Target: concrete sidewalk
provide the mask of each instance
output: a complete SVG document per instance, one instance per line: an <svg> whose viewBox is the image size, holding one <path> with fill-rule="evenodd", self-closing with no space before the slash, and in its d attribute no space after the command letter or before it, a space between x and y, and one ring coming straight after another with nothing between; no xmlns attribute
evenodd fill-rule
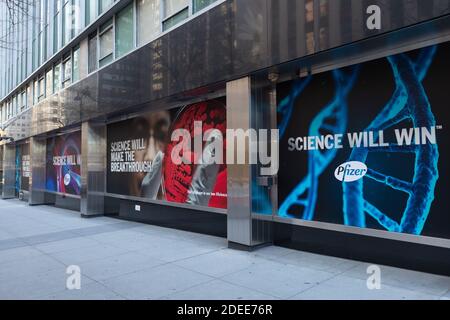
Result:
<svg viewBox="0 0 450 320"><path fill-rule="evenodd" d="M15 200L0 200L0 299L450 299L450 278L381 266L381 290L368 290L366 285L368 264L296 251L278 247L268 247L252 253L229 250L225 239L103 217L83 220L78 213L48 206L29 207L26 203ZM67 266L78 265L81 271L81 290L66 290Z"/></svg>

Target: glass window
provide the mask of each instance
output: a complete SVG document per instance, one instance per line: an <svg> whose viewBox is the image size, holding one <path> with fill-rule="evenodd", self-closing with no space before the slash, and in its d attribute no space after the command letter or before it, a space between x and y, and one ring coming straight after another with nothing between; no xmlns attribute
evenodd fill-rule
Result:
<svg viewBox="0 0 450 320"><path fill-rule="evenodd" d="M218 0L194 0L193 2L194 8L194 12L200 11L201 10Z"/></svg>
<svg viewBox="0 0 450 320"><path fill-rule="evenodd" d="M33 105L33 96L32 92L33 88L32 89L32 84L28 84L27 87L27 107L29 107Z"/></svg>
<svg viewBox="0 0 450 320"><path fill-rule="evenodd" d="M94 34L89 37L88 52L89 50L88 59L88 72L90 73L96 70L97 68L97 61L98 63L97 54L97 36L98 35Z"/></svg>
<svg viewBox="0 0 450 320"><path fill-rule="evenodd" d="M72 69L72 79L74 83L80 79L79 60L79 54L80 50L79 47L75 47L73 51L72 64L73 62Z"/></svg>
<svg viewBox="0 0 450 320"><path fill-rule="evenodd" d="M64 58L62 66L62 87L64 88L68 86L71 82L72 72L72 65L71 56L69 55L68 57Z"/></svg>
<svg viewBox="0 0 450 320"><path fill-rule="evenodd" d="M21 93L18 93L17 98L17 112L20 112L22 109L22 97Z"/></svg>
<svg viewBox="0 0 450 320"><path fill-rule="evenodd" d="M306 22L310 22L314 21L314 1L312 0L307 0L305 4L305 8Z"/></svg>
<svg viewBox="0 0 450 320"><path fill-rule="evenodd" d="M33 71L36 70L38 61L37 62L38 58L37 45L36 39L33 39L32 42L32 69Z"/></svg>
<svg viewBox="0 0 450 320"><path fill-rule="evenodd" d="M53 72L53 93L55 93L59 91L60 89L60 79L61 65L59 64L55 66Z"/></svg>
<svg viewBox="0 0 450 320"><path fill-rule="evenodd" d="M188 7L189 5L189 0L164 0L164 17L167 18L175 14Z"/></svg>
<svg viewBox="0 0 450 320"><path fill-rule="evenodd" d="M186 8L173 16L167 19L163 22L163 30L165 31L178 24L184 20L188 18L189 14L189 10L190 9Z"/></svg>
<svg viewBox="0 0 450 320"><path fill-rule="evenodd" d="M37 60L38 66L40 66L42 62L42 58L43 54L42 52L43 44L43 33L41 32L40 31L37 37Z"/></svg>
<svg viewBox="0 0 450 320"><path fill-rule="evenodd" d="M81 0L72 0L72 20L73 32L72 37L78 34L81 30L81 12L80 8Z"/></svg>
<svg viewBox="0 0 450 320"><path fill-rule="evenodd" d="M21 96L19 92L17 95L14 95L13 100L14 115L15 114L17 114L20 109L21 103Z"/></svg>
<svg viewBox="0 0 450 320"><path fill-rule="evenodd" d="M134 45L134 19L133 4L130 4L117 14L115 22L116 22L115 35L116 41L115 45L116 53L116 57L119 57L127 53L133 49Z"/></svg>
<svg viewBox="0 0 450 320"><path fill-rule="evenodd" d="M44 99L45 97L45 80L44 76L41 76L38 80L38 101L40 101Z"/></svg>
<svg viewBox="0 0 450 320"><path fill-rule="evenodd" d="M100 0L99 7L100 5L99 12L102 13L111 6L114 1L112 0Z"/></svg>
<svg viewBox="0 0 450 320"><path fill-rule="evenodd" d="M56 52L61 46L60 36L61 24L59 23L60 19L59 20L61 4L61 0L56 0L54 1L55 9L54 21L53 28L54 26L53 37L53 53L57 53Z"/></svg>
<svg viewBox="0 0 450 320"><path fill-rule="evenodd" d="M85 11L86 15L85 22L86 26L93 22L97 16L98 0L85 0Z"/></svg>
<svg viewBox="0 0 450 320"><path fill-rule="evenodd" d="M99 40L100 48L99 52L100 54L99 59L99 63L100 67L104 66L113 60L113 56L114 38L113 33L114 33L112 24L112 20L109 21L100 28L100 36Z"/></svg>
<svg viewBox="0 0 450 320"><path fill-rule="evenodd" d="M62 31L63 40L62 42L64 46L66 44L71 40L72 36L73 25L72 12L72 6L71 1L67 0L65 0L63 5L62 12Z"/></svg>
<svg viewBox="0 0 450 320"><path fill-rule="evenodd" d="M150 41L160 33L161 16L160 7L160 0L137 0L137 18L138 40L139 46Z"/></svg>
<svg viewBox="0 0 450 320"><path fill-rule="evenodd" d="M24 89L21 93L21 111L27 108L27 101L26 92Z"/></svg>
<svg viewBox="0 0 450 320"><path fill-rule="evenodd" d="M36 80L34 80L34 86L33 103L34 105L37 104L39 95L38 81Z"/></svg>
<svg viewBox="0 0 450 320"><path fill-rule="evenodd" d="M13 111L12 109L12 113L14 116L17 112L17 97L16 94L13 98L12 107Z"/></svg>
<svg viewBox="0 0 450 320"><path fill-rule="evenodd" d="M46 73L46 96L49 97L53 92L53 74L52 69L49 69Z"/></svg>

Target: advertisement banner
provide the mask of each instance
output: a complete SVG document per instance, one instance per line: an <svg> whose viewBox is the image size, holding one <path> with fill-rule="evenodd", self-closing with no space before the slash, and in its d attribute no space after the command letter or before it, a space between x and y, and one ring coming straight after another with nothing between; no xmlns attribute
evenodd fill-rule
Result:
<svg viewBox="0 0 450 320"><path fill-rule="evenodd" d="M30 154L29 143L22 144L16 145L15 162L16 167L15 178L15 191L18 196L20 191L29 191L30 164Z"/></svg>
<svg viewBox="0 0 450 320"><path fill-rule="evenodd" d="M279 204L278 216L325 222L363 228L372 228L394 232L445 238L450 238L450 211L446 188L449 174L448 94L447 78L450 71L450 43L439 45L314 75L281 84L277 87L280 140Z"/></svg>
<svg viewBox="0 0 450 320"><path fill-rule="evenodd" d="M24 190L28 191L29 189L29 180L31 172L30 161L30 146L27 142L27 144L22 144L21 149L21 189Z"/></svg>
<svg viewBox="0 0 450 320"><path fill-rule="evenodd" d="M16 196L18 196L21 190L21 160L22 156L21 154L22 152L21 145L16 145L15 148L16 152L15 153L15 182L14 187Z"/></svg>
<svg viewBox="0 0 450 320"><path fill-rule="evenodd" d="M227 208L227 196L226 181L227 173L225 164L209 163L206 159L211 156L209 145L213 143L214 137L206 133L215 131L225 137L226 125L226 108L223 100L212 100L170 110L149 112L139 117L115 123L108 125L107 132L108 157L107 192L113 194L137 197L152 200L157 200L201 206L219 208ZM178 155L191 161L177 162ZM176 135L181 132L186 138Z"/></svg>
<svg viewBox="0 0 450 320"><path fill-rule="evenodd" d="M53 192L80 196L81 188L81 132L80 131L73 133L54 137L47 140L46 173L46 191Z"/></svg>

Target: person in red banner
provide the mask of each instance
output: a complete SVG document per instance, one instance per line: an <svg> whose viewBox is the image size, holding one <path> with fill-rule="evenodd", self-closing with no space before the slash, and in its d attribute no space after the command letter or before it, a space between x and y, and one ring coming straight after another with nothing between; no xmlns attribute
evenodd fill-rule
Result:
<svg viewBox="0 0 450 320"><path fill-rule="evenodd" d="M226 183L223 182L224 176L226 178L226 166L218 163L210 163L210 159L214 158L215 151L212 142L219 138L223 140L226 134L226 112L225 105L219 101L212 100L212 101L203 102L188 106L182 109L172 124L169 136L176 130L183 129L188 131L193 141L200 138L194 136L194 122L202 122L202 141L206 132L211 129L216 129L213 135L203 142L202 154L196 154L194 148L194 143L191 143L191 148L184 154L179 154L182 158L191 160L191 164L186 163L178 164L174 163L172 157L172 150L178 145L179 141L173 141L169 143L166 149L164 160L163 177L163 183L165 199L172 202L185 203L202 206L211 206L221 208L226 208L226 201L219 201L213 190L218 190L226 196ZM220 132L220 138L218 132Z"/></svg>
<svg viewBox="0 0 450 320"><path fill-rule="evenodd" d="M170 113L167 111L158 111L134 119L131 128L131 139L143 139L145 147L141 150L138 150L134 152L136 162L142 162L151 163L151 172L136 172L130 175L129 184L130 195L138 197L143 197L154 200L157 199L161 188L162 162L164 157L164 151L167 139L170 122Z"/></svg>

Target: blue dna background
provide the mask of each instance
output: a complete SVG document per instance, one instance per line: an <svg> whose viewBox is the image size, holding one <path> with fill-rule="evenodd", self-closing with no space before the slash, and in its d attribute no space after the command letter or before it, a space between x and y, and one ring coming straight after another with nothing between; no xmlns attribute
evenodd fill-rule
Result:
<svg viewBox="0 0 450 320"><path fill-rule="evenodd" d="M69 155L76 156L81 154L81 134L78 130L77 132L65 135L55 137L47 139L46 172L45 188L47 191L65 193L75 195L80 195L81 189L81 185L80 164L72 165L71 164L58 166L53 166L53 156L64 156ZM65 186L64 179L67 173L70 177L69 184Z"/></svg>
<svg viewBox="0 0 450 320"><path fill-rule="evenodd" d="M434 91L432 83L437 83L443 79L432 79L425 89L424 83L435 60L438 46L432 46L405 54L401 54L292 81L278 87L278 119L280 134L280 163L278 213L280 217L329 222L364 228L374 228L395 232L422 234L433 206L439 175L440 155L438 145L431 144L408 146L398 146L392 143L389 147L367 148L351 148L344 145L343 149L300 151L288 152L286 142L289 137L319 136L329 134L346 134L350 132L373 131L377 140L380 129L387 133L387 140L392 141L394 129L424 127L429 128L438 124L427 91ZM334 178L334 168L347 161L358 161L368 164L369 171L365 177L355 182L343 183ZM261 213L271 213L270 201L254 182L253 203L257 202ZM438 92L433 99L440 109L447 107L449 102L438 100L446 93ZM439 212L447 217L440 221L449 222L448 213ZM446 43L445 53L449 52L449 47ZM435 91L444 88L440 84ZM441 68L449 67L447 62Z"/></svg>
<svg viewBox="0 0 450 320"><path fill-rule="evenodd" d="M21 189L21 174L22 162L21 164L22 152L21 147L20 145L16 145L15 150L16 148L15 157L15 169L16 167L15 174L15 193L18 195Z"/></svg>

